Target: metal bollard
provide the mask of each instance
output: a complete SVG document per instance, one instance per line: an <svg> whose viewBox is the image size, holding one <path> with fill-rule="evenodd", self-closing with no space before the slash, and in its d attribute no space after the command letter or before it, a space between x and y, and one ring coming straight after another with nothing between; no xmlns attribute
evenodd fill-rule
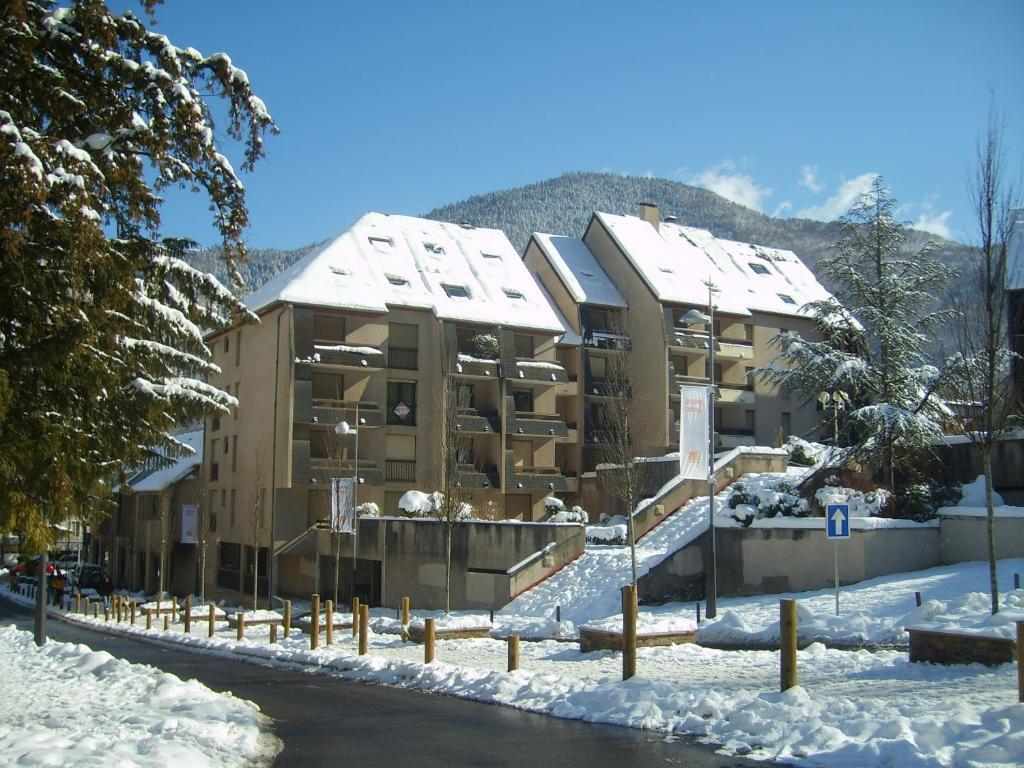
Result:
<svg viewBox="0 0 1024 768"><path fill-rule="evenodd" d="M357 636L359 629L360 602L358 597L352 597L352 633L353 637Z"/></svg>
<svg viewBox="0 0 1024 768"><path fill-rule="evenodd" d="M695 604L696 616L696 621L699 626L701 619L701 605L699 601Z"/></svg>

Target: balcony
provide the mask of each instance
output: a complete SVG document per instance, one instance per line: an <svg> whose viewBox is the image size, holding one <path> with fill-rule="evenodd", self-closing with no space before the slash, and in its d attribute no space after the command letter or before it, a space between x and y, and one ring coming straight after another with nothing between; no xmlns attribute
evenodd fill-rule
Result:
<svg viewBox="0 0 1024 768"><path fill-rule="evenodd" d="M500 361L496 358L481 358L459 353L452 374L459 377L474 379L495 379L499 377L500 369Z"/></svg>
<svg viewBox="0 0 1024 768"><path fill-rule="evenodd" d="M680 350L699 355L706 355L709 347L709 338L707 332L697 332L684 327L677 326L669 336L668 344L671 349ZM720 346L716 341L715 348L716 354L719 350Z"/></svg>
<svg viewBox="0 0 1024 768"><path fill-rule="evenodd" d="M321 457L310 457L310 467L311 483L329 485L332 478L354 477L356 473L356 461L348 459L340 461L336 459ZM381 485L384 481L384 475L374 461L361 459L358 462L358 475L360 485Z"/></svg>
<svg viewBox="0 0 1024 768"><path fill-rule="evenodd" d="M678 398L680 396L679 387L686 385L693 385L706 387L710 381L705 377L695 377L676 374L670 375L670 381L673 386L670 389L669 396Z"/></svg>
<svg viewBox="0 0 1024 768"><path fill-rule="evenodd" d="M752 385L719 382L717 387L718 391L716 400L718 404L725 404L752 405L756 405L756 398Z"/></svg>
<svg viewBox="0 0 1024 768"><path fill-rule="evenodd" d="M557 442L567 444L574 444L578 442L579 436L576 423L566 423L567 433L565 437L561 438L556 438Z"/></svg>
<svg viewBox="0 0 1024 768"><path fill-rule="evenodd" d="M470 407L459 407L455 425L456 431L464 433L483 434L500 434L500 420L497 412L482 412Z"/></svg>
<svg viewBox="0 0 1024 768"><path fill-rule="evenodd" d="M516 367L513 378L526 381L554 384L569 381L569 375L563 366L557 363L526 358L521 358L516 361Z"/></svg>
<svg viewBox="0 0 1024 768"><path fill-rule="evenodd" d="M312 398L312 423L332 425L344 421L354 426L357 422L356 415L358 405L358 426L370 428L383 426L384 420L384 415L378 403L367 401L350 401L325 398Z"/></svg>
<svg viewBox="0 0 1024 768"><path fill-rule="evenodd" d="M716 346L716 359L735 361L748 360L753 360L754 354L752 342L741 340L724 339L720 338Z"/></svg>
<svg viewBox="0 0 1024 768"><path fill-rule="evenodd" d="M557 467L516 466L514 462L514 451L506 451L506 477L507 481L506 490L526 490L570 492L572 486L578 490L578 481L573 473L565 473Z"/></svg>
<svg viewBox="0 0 1024 768"><path fill-rule="evenodd" d="M388 368L392 369L407 370L418 370L418 349L401 348L389 346L388 351Z"/></svg>
<svg viewBox="0 0 1024 768"><path fill-rule="evenodd" d="M631 345L629 337L623 334L619 334L604 330L585 328L583 335L583 345L586 347L607 350L629 350Z"/></svg>
<svg viewBox="0 0 1024 768"><path fill-rule="evenodd" d="M553 438L564 438L568 436L568 429L566 424L558 415L541 414L532 412L514 411L507 412L506 423L506 430L508 435L513 436Z"/></svg>
<svg viewBox="0 0 1024 768"><path fill-rule="evenodd" d="M460 463L457 468L456 483L463 488L500 488L500 481L497 467L493 465L486 465L478 467L470 463Z"/></svg>
<svg viewBox="0 0 1024 768"><path fill-rule="evenodd" d="M589 397L617 397L622 395L621 386L617 387L611 380L591 377L586 380L585 385L584 394Z"/></svg>
<svg viewBox="0 0 1024 768"><path fill-rule="evenodd" d="M314 343L312 357L295 361L345 369L375 372L384 370L385 358L383 351L373 347L340 344Z"/></svg>
<svg viewBox="0 0 1024 768"><path fill-rule="evenodd" d="M554 390L556 397L573 397L579 395L579 384L577 374L568 372L566 381L557 383Z"/></svg>

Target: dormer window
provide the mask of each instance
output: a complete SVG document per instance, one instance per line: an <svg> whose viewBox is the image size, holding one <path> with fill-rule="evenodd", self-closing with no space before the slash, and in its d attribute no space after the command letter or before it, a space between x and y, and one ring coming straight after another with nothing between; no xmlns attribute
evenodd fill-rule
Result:
<svg viewBox="0 0 1024 768"><path fill-rule="evenodd" d="M659 267L659 268L661 272L670 274L674 273L674 271L671 267L663 266Z"/></svg>
<svg viewBox="0 0 1024 768"><path fill-rule="evenodd" d="M470 299L470 294L468 288L463 285L441 284L448 297L453 298L461 298Z"/></svg>
<svg viewBox="0 0 1024 768"><path fill-rule="evenodd" d="M780 293L777 294L782 301L788 304L796 305L796 301L792 297L787 294Z"/></svg>
<svg viewBox="0 0 1024 768"><path fill-rule="evenodd" d="M581 268L580 272L583 276L590 277L594 277L595 273L591 271L587 270L582 270Z"/></svg>
<svg viewBox="0 0 1024 768"><path fill-rule="evenodd" d="M389 252L393 245L393 242L391 238L382 236L369 236L368 239L370 244L379 252Z"/></svg>
<svg viewBox="0 0 1024 768"><path fill-rule="evenodd" d="M337 275L342 276L346 276L351 274L351 270L345 267L332 265L330 267L331 272Z"/></svg>
<svg viewBox="0 0 1024 768"><path fill-rule="evenodd" d="M386 275L388 280L391 285L402 287L408 287L409 283L408 279L404 277L397 275L390 275Z"/></svg>
<svg viewBox="0 0 1024 768"><path fill-rule="evenodd" d="M501 260L501 256L499 254L486 252L481 252L483 257L483 258L491 260Z"/></svg>
<svg viewBox="0 0 1024 768"><path fill-rule="evenodd" d="M749 265L750 269L755 273L761 275L768 275L769 271L766 266L754 262L750 262Z"/></svg>
<svg viewBox="0 0 1024 768"><path fill-rule="evenodd" d="M508 298L513 299L524 300L524 294L520 291L516 289L504 288L503 291Z"/></svg>
<svg viewBox="0 0 1024 768"><path fill-rule="evenodd" d="M435 243L427 242L423 242L424 248L427 252L437 255L444 255L445 253L443 246Z"/></svg>

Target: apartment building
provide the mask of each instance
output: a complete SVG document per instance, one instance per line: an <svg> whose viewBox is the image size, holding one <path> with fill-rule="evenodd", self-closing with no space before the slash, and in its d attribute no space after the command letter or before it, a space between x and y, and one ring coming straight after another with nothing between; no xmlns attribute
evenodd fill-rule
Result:
<svg viewBox="0 0 1024 768"><path fill-rule="evenodd" d="M465 497L479 517L531 521L543 514L542 498L550 492L575 492L579 480L558 465L559 448L575 438L563 418L560 403L576 386L555 352L567 329L502 231L369 212L338 238L310 254L252 294L245 302L261 322L234 328L208 338L221 372L211 382L239 398L237 412L207 420L205 462L211 510L208 536L213 542L211 592L267 594L273 546L276 590L282 593L308 594L333 568L334 543L320 523L328 517L331 477L358 477L358 502L375 502L383 514L398 514L398 501L407 490L437 490L446 380L456 388L460 439L458 476ZM361 544L355 570L357 592L381 595L382 563L363 558Z"/></svg>
<svg viewBox="0 0 1024 768"><path fill-rule="evenodd" d="M768 364L774 355L769 340L783 329L811 338L815 334L813 323L800 309L806 302L829 296L810 270L792 252L721 239L704 230L681 226L672 218L662 221L657 206L642 204L640 217L594 213L582 238L533 234L523 257L531 273L543 285L582 342L579 353L564 352L566 366L583 380L580 397L568 403L562 417L583 425L576 449L581 472L594 469L604 442L602 422L606 398L616 395L605 375L610 355L629 353L634 397L645 404L639 438L644 452L651 455L678 449L680 386L687 383L706 384L712 372L718 389L715 411L718 448L726 449L742 445L770 445L777 434L816 435L822 417L813 404L805 405L751 376L754 369ZM714 288L715 328L685 323L682 319L691 308L707 313L709 280ZM709 345L714 344L714 372L710 370ZM625 323L615 320L625 310Z"/></svg>

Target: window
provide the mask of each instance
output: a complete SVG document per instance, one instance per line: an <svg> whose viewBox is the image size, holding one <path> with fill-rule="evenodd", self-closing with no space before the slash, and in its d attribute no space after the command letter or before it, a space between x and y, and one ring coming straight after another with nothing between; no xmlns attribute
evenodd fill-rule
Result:
<svg viewBox="0 0 1024 768"><path fill-rule="evenodd" d="M418 326L414 324L388 323L388 367L397 369L414 370L418 369Z"/></svg>
<svg viewBox="0 0 1024 768"><path fill-rule="evenodd" d="M237 471L237 443L238 437L236 435L232 437L233 446L232 453L232 472Z"/></svg>
<svg viewBox="0 0 1024 768"><path fill-rule="evenodd" d="M754 374L755 368L747 366L744 370L745 374L745 380L746 384L753 388L755 378Z"/></svg>
<svg viewBox="0 0 1024 768"><path fill-rule="evenodd" d="M224 352L226 355L229 351L230 347L230 337L226 335L224 339L224 347L223 345Z"/></svg>
<svg viewBox="0 0 1024 768"><path fill-rule="evenodd" d="M777 294L782 301L788 304L795 305L796 303L792 297L787 294L780 293Z"/></svg>
<svg viewBox="0 0 1024 768"><path fill-rule="evenodd" d="M473 386L469 384L460 384L456 384L456 397L457 407L473 408L475 399Z"/></svg>
<svg viewBox="0 0 1024 768"><path fill-rule="evenodd" d="M533 394L532 390L513 390L512 394L514 402L514 407L517 412L533 412Z"/></svg>
<svg viewBox="0 0 1024 768"><path fill-rule="evenodd" d="M219 547L218 560L217 585L222 588L237 591L240 585L241 559L241 545L236 543L221 542Z"/></svg>
<svg viewBox="0 0 1024 768"><path fill-rule="evenodd" d="M781 412L781 427L784 437L792 434L791 423L791 412Z"/></svg>
<svg viewBox="0 0 1024 768"><path fill-rule="evenodd" d="M430 242L424 242L423 245L425 250L430 253L438 255L444 255L445 251L443 247L438 244Z"/></svg>
<svg viewBox="0 0 1024 768"><path fill-rule="evenodd" d="M220 416L218 415L211 418L211 431L214 432L220 430Z"/></svg>
<svg viewBox="0 0 1024 768"><path fill-rule="evenodd" d="M210 481L215 482L219 480L219 465L216 463L211 463L210 470Z"/></svg>
<svg viewBox="0 0 1024 768"><path fill-rule="evenodd" d="M598 379L604 379L607 372L607 361L604 357L591 356L589 359L589 363L592 377Z"/></svg>
<svg viewBox="0 0 1024 768"><path fill-rule="evenodd" d="M526 358L532 358L534 355L534 345L532 336L523 334L516 334L514 337L515 350L517 357Z"/></svg>
<svg viewBox="0 0 1024 768"><path fill-rule="evenodd" d="M241 338L242 332L238 331L236 335L235 356L235 365L236 367L240 365L240 358Z"/></svg>
<svg viewBox="0 0 1024 768"><path fill-rule="evenodd" d="M744 339L749 342L752 342L754 333L752 324L746 323L744 326Z"/></svg>
<svg viewBox="0 0 1024 768"><path fill-rule="evenodd" d="M340 342L345 340L346 336L345 331L345 318L337 315L323 314L315 314L313 320L313 337L315 341Z"/></svg>
<svg viewBox="0 0 1024 768"><path fill-rule="evenodd" d="M375 248L379 252L385 253L391 250L393 243L390 237L378 236L370 236L368 240L371 246Z"/></svg>
<svg viewBox="0 0 1024 768"><path fill-rule="evenodd" d="M401 276L395 275L388 275L388 280L391 285L409 287L409 281L405 278Z"/></svg>
<svg viewBox="0 0 1024 768"><path fill-rule="evenodd" d="M414 426L416 422L416 382L388 381L387 386L387 424Z"/></svg>
<svg viewBox="0 0 1024 768"><path fill-rule="evenodd" d="M235 525L236 499L236 493L235 489L231 489L231 501L229 513L229 521L232 526Z"/></svg>
<svg viewBox="0 0 1024 768"><path fill-rule="evenodd" d="M215 512L208 512L209 524L209 532L216 532L217 528L217 517Z"/></svg>
<svg viewBox="0 0 1024 768"><path fill-rule="evenodd" d="M503 288L503 291L506 296L511 299L522 300L526 300L522 292L516 289L507 288Z"/></svg>
<svg viewBox="0 0 1024 768"><path fill-rule="evenodd" d="M470 294L468 288L465 286L461 285L441 284L448 297L455 298L470 298Z"/></svg>
<svg viewBox="0 0 1024 768"><path fill-rule="evenodd" d="M230 453L230 442L228 437L225 437L223 441L223 453L226 454Z"/></svg>
<svg viewBox="0 0 1024 768"><path fill-rule="evenodd" d="M770 273L767 267L761 264L754 262L750 262L749 266L754 273L761 275L766 275Z"/></svg>

